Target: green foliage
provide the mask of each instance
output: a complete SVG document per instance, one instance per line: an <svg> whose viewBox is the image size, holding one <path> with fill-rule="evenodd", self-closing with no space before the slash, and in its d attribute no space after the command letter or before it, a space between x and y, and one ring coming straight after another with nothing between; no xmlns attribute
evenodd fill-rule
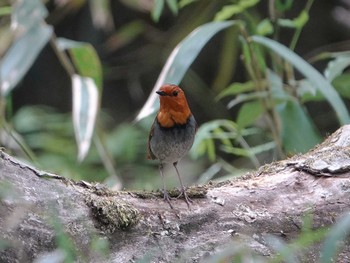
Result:
<svg viewBox="0 0 350 263"><path fill-rule="evenodd" d="M64 176L78 180L97 181L102 181L106 180L114 186L121 187L120 177L116 176L126 170L133 174L145 174L141 177L135 176L133 184L138 185L142 185L142 179L152 172L146 164L145 151L147 142L144 138L144 133L141 129L129 124L122 124L116 127L107 134L100 135L98 138L103 137L103 141L94 141L96 146L91 148L89 154L83 163L78 165L75 158L76 154L76 149L73 142L74 134L74 130L71 124L72 118L70 114L62 114L49 107L30 106L21 108L13 118L13 123L14 129L20 133L28 145L36 154L36 162L42 169L47 170L54 171ZM118 160L118 168L115 170L106 170L111 168L109 162L113 162L113 160ZM100 121L106 120L110 118L101 112ZM102 155L105 166L100 164ZM139 163L133 167L131 163ZM103 155L107 152L108 156Z"/></svg>
<svg viewBox="0 0 350 263"><path fill-rule="evenodd" d="M317 131L313 125L312 121L302 106L295 101L289 101L279 105L276 109L280 119L282 129L281 130L281 137L284 148L284 150L288 153L305 152L317 144L321 142L321 138Z"/></svg>
<svg viewBox="0 0 350 263"><path fill-rule="evenodd" d="M151 13L152 19L156 22L160 21L159 20L166 3L169 8L174 15L177 15L178 11L178 4L176 0L154 0L154 4L153 9Z"/></svg>
<svg viewBox="0 0 350 263"><path fill-rule="evenodd" d="M332 108L340 125L348 123L350 118L343 99L350 97L348 86L350 79L346 71L350 63L348 52L320 54L317 58L330 60L322 75L311 64L293 51L300 37L300 33L310 18L309 13L313 0L308 0L295 18L286 16L293 7L293 1L276 1L269 3L269 17L260 17L257 10L258 0L216 3L216 13L211 16L212 22L203 23L200 19L193 25L199 25L176 46L169 56L150 96L137 118L139 120L154 112L157 106L157 96L153 93L165 82L179 84L187 75L193 62L215 35L226 29L225 44L218 57L226 62L209 66L217 72L217 78L212 85L217 101L224 102L232 115L228 120L215 120L200 126L192 154L196 158L207 156L212 163L220 158L220 151L228 160L245 158L253 167L258 167L261 163L308 150L322 139L317 124L309 110L309 103L328 103ZM143 159L146 154L147 129L122 124L108 134L104 131L104 122L98 119L103 88L102 65L95 50L91 44L55 37L51 26L46 23L48 12L41 1L20 1L12 6L1 7L3 16L10 13L13 25L21 26L21 31L14 26L8 28L15 38L0 62L1 90L1 128L22 151L41 166L56 169L76 179L82 171L89 180L98 172L100 180L115 178L122 185L116 171L123 172L129 163L138 162L142 163L134 170L144 171ZM11 111L12 90L27 72L46 44L52 48L71 79L73 92L72 117L58 114L54 110L46 109L47 115L43 114L43 108L37 107L26 108L26 114L21 110L13 117ZM149 10L154 21L158 21L163 14L177 15L184 9L209 4L196 0L155 0ZM134 20L119 27L114 36L121 46L129 44L143 33L146 27L140 20ZM231 61L239 57L245 69L241 82L229 82L228 74L232 74L236 61ZM288 47L279 43L279 34L283 29L293 33ZM109 6L105 0L100 7L106 14ZM122 166L115 169L114 158ZM77 167L77 160L86 162ZM295 69L303 76L296 77ZM78 150L72 142L74 136Z"/></svg>
<svg viewBox="0 0 350 263"><path fill-rule="evenodd" d="M305 10L303 10L299 15L299 16L291 20L292 19L280 19L279 18L278 23L281 27L292 28L296 29L303 28L306 24L308 22L309 18L308 12Z"/></svg>
<svg viewBox="0 0 350 263"><path fill-rule="evenodd" d="M308 1L305 7L295 19L278 18L276 23L272 23L269 18L265 18L255 24L256 29L246 26L243 21L236 20L241 32L240 38L242 47L242 60L250 79L242 83L233 83L221 91L217 97L218 100L232 98L227 104L228 108L237 108L238 113L231 125L234 129L235 135L223 141L219 134L227 134L222 127L223 120L210 122L209 125L202 125L199 130L195 150L198 156L207 154L210 160L215 160L217 146L226 153L231 153L237 156L247 156L257 166L259 153L273 150L279 158L287 154L305 152L321 141L321 137L315 124L308 112L306 102L313 101L327 101L332 107L340 124L350 123L349 113L341 97L347 98L349 93L347 87L348 79L343 72L349 65L348 53L338 54L328 65L324 76L320 73L309 63L299 56L293 51L301 31L309 19L309 10L313 1ZM247 8L253 8L258 1L239 1L225 7L217 13L215 20L224 20L245 12ZM262 36L276 33L284 28L296 30L289 49L276 41ZM245 141L244 146L240 143L238 134L244 133L250 127L260 127L254 139L250 136ZM275 1L275 12L284 12L292 8L292 1ZM296 79L293 66L306 78ZM251 32L259 34L251 36ZM241 147L232 147L236 144Z"/></svg>
<svg viewBox="0 0 350 263"><path fill-rule="evenodd" d="M311 257L313 262L320 262L324 263L329 262L337 262L337 255L346 237L349 233L350 225L350 215L347 213L330 228L324 227L314 229L312 225L313 224L312 215L305 216L302 223L302 228L299 235L295 238L287 242L282 238L270 235L265 237L266 244L275 252L270 259L259 256L249 248L244 246L240 240L239 237L234 240L218 253L210 257L205 261L206 263L233 262L237 263L244 262L253 262L270 263L285 262L290 263L305 262L309 262L310 258L308 258L311 249L316 252L316 257L319 252L320 254L320 258ZM320 250L316 250L319 243L323 244Z"/></svg>
<svg viewBox="0 0 350 263"><path fill-rule="evenodd" d="M91 44L87 43L74 41L62 38L58 38L56 41L58 48L62 51L67 50L70 56L72 62L77 72L80 76L92 78L99 89L102 90L102 70L101 63L95 50Z"/></svg>
<svg viewBox="0 0 350 263"><path fill-rule="evenodd" d="M231 4L223 7L216 15L214 19L214 21L221 21L226 20L230 18L235 15L243 13L245 10L256 5L261 1L259 0L241 0L237 3Z"/></svg>
<svg viewBox="0 0 350 263"><path fill-rule="evenodd" d="M21 30L21 34L11 46L5 55L1 60L0 67L0 91L2 96L6 96L15 87L32 65L42 49L49 40L52 34L52 28L45 23L43 19L48 15L46 10L39 1L21 1L13 8L12 15L12 19L13 31Z"/></svg>
<svg viewBox="0 0 350 263"><path fill-rule="evenodd" d="M136 118L138 121L150 115L155 111L158 100L155 91L159 89L163 83L168 83L179 84L188 69L204 46L215 34L224 29L237 24L235 21L226 21L222 22L215 22L206 24L199 27L177 45L168 58L158 78L152 93Z"/></svg>
<svg viewBox="0 0 350 263"><path fill-rule="evenodd" d="M60 221L58 216L52 216L50 224L53 228L55 232L56 237L55 238L57 248L61 250L63 253L63 262L68 263L74 263L77 257L77 251L72 239L69 236L64 230L63 226Z"/></svg>
<svg viewBox="0 0 350 263"><path fill-rule="evenodd" d="M298 69L314 86L317 89L322 93L332 106L337 114L338 117L341 124L345 124L350 122L349 114L344 104L339 95L335 90L331 84L318 71L296 54L284 46L270 39L255 36L251 39L256 42L264 45L271 49L282 57Z"/></svg>
<svg viewBox="0 0 350 263"><path fill-rule="evenodd" d="M20 1L13 6L11 15L12 21L11 29L16 38L5 54L1 61L0 68L0 84L1 90L0 105L10 105L11 101L11 92L21 80L30 68L46 44L49 43L69 75L72 79L73 99L73 123L78 150L78 156L79 160L83 160L88 153L93 136L102 90L102 69L100 61L94 48L88 43L75 42L67 39L56 39L53 33L52 27L46 24L45 19L48 14L48 12L41 1L36 0L34 1ZM15 131L14 131L6 118L8 115L5 107L1 107L0 118L0 128L15 140L14 141L23 149L27 148L23 140L14 138ZM51 136L44 135L37 141L43 141ZM22 126L29 122L25 118L20 118L23 122ZM69 53L71 60L67 57L65 50ZM69 145L65 150L72 148L70 142ZM30 155L31 159L35 158L31 153ZM45 145L42 145L42 149L45 149ZM39 120L38 126L42 125ZM28 150L24 151L29 154Z"/></svg>
<svg viewBox="0 0 350 263"><path fill-rule="evenodd" d="M192 19L186 20L178 27L187 29L180 32L182 36L193 27L198 27L180 41L169 56L155 86L154 91L165 82L179 84L191 71L190 66L200 53L206 55L204 48L219 32L227 29L225 47L231 47L232 66L239 57L245 70L240 82L236 81L214 88L217 101L224 102L233 114L229 118L212 120L201 125L191 152L193 158L207 157L210 162L216 162L211 168L226 166L229 173L239 173L231 159L248 162L249 167L258 167L267 160L261 156L269 155L268 161L287 155L306 151L321 141L319 128L311 113L309 103L328 103L336 120L341 124L349 123L349 113L343 100L350 99L350 76L347 70L350 64L350 52L320 54L313 59L329 60L323 75L310 63L293 51L300 40L300 33L310 19L309 11L313 1L306 1L305 6L296 17L288 18L294 1L290 0L270 1L269 17L261 17L257 10L258 0L218 1L182 0L154 0L150 12L154 22L159 21L163 13L170 12L172 17L188 8L203 11L203 6L208 6L217 13L196 12ZM52 27L46 23L48 12L41 0L20 1L12 6L0 6L0 18L11 15L11 24L1 29L1 46L9 45L1 59L0 68L0 128L3 135L25 152L42 168L58 172L71 178L92 181L104 181L109 185L121 188L122 184L119 174L126 174L124 185L153 190L156 184L153 167L145 160L147 145L147 131L151 125L151 119L137 125L122 123L107 133L103 128L110 118L100 111L100 101L103 89L102 65L94 48L89 44L55 37ZM56 55L72 80L73 98L72 115L59 113L52 108L35 106L23 107L12 117L11 110L13 90L22 79L47 44L55 51ZM347 215L328 231L323 228L316 230L311 228L311 218L306 218L300 236L288 243L276 238L270 238L278 254L273 261L296 262L306 249L318 242L323 242L321 262L330 262L337 254L341 243L349 232L349 219ZM245 262L248 258L256 261L266 262L238 242L220 254L210 258L208 262L219 262L228 258L235 262ZM127 45L137 38L149 28L137 19L119 27L114 36L120 46ZM57 247L63 251L67 262L75 260L78 253L59 221L52 220L52 224L56 232ZM139 120L155 111L156 97L153 92L139 116ZM108 254L108 242L96 238L91 245L92 250L102 254ZM292 38L286 47L278 42L281 31L292 32ZM0 198L8 197L9 185L1 183L0 188ZM207 68L215 72L224 72L211 61ZM227 59L227 53L219 49L218 57ZM10 245L0 239L0 250ZM77 164L76 156L85 161ZM74 141L74 135L78 146L78 155ZM217 105L201 105L209 108ZM302 77L295 75L296 69ZM119 164L115 169L114 160ZM202 9L195 9L198 4ZM142 262L147 262L147 255Z"/></svg>
<svg viewBox="0 0 350 263"><path fill-rule="evenodd" d="M349 235L350 231L350 214L346 213L330 230L324 242L321 253L321 263L333 262L339 252L339 250L348 235Z"/></svg>

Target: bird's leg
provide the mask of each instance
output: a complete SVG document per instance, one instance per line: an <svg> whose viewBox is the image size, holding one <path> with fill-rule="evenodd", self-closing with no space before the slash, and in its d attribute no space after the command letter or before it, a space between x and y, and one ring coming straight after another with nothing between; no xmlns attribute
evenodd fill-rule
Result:
<svg viewBox="0 0 350 263"><path fill-rule="evenodd" d="M179 172L177 168L177 162L174 162L173 165L176 171L180 182L181 188L181 195L180 193L179 198L182 194L183 195L185 200L188 207L189 209L190 207L189 203L192 202L193 202L188 196L186 192L186 190L182 182Z"/></svg>
<svg viewBox="0 0 350 263"><path fill-rule="evenodd" d="M165 180L163 172L163 165L161 162L159 165L159 169L162 179L163 186L163 190L164 200L167 201L171 209L173 209L173 206L171 205L170 198L166 189Z"/></svg>

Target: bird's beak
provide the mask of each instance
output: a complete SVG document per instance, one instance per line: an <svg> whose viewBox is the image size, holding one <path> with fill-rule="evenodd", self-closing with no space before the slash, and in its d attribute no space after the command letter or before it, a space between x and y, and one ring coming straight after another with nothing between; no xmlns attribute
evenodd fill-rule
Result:
<svg viewBox="0 0 350 263"><path fill-rule="evenodd" d="M161 96L167 96L167 93L163 91L156 91L157 94Z"/></svg>

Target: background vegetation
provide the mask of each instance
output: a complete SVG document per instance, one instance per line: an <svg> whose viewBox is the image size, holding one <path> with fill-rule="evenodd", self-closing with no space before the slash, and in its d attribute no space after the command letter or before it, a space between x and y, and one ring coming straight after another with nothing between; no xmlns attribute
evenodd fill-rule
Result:
<svg viewBox="0 0 350 263"><path fill-rule="evenodd" d="M137 116L153 87L165 82L180 84L186 92L193 112L201 126L191 154L192 161L183 161L181 167L186 173L187 183L205 182L211 179L225 179L261 165L297 153L307 151L340 125L348 122L349 116L346 106L350 95L348 84L350 79L346 70L350 62L347 44L349 23L341 17L347 12L345 4L322 1L301 3L293 1L177 1L173 0L141 1L36 1L1 2L1 36L0 51L1 57L1 144L10 152L51 171L76 179L105 182L118 189L122 187L154 189L160 186L156 162L146 161L148 131L154 116L147 117L156 107L155 96L149 98L148 103ZM176 185L176 176L168 175L170 185ZM170 55L177 44L180 51L175 57ZM167 62L174 72L161 70ZM198 35L189 34L197 28Z"/></svg>
<svg viewBox="0 0 350 263"><path fill-rule="evenodd" d="M30 1L2 1L0 3L0 135L1 145L9 152L44 169L75 179L103 182L116 189L127 188L157 189L161 185L156 163L146 160L148 132L153 119L157 101L152 88L164 82L179 84L185 90L193 112L201 126L189 159L183 160L180 168L186 176L186 183L204 183L212 179L225 180L266 163L308 150L341 125L349 122L350 76L347 70L350 64L349 39L350 34L349 7L346 1L239 0L235 1L187 0L96 1L92 0ZM169 171L167 175L170 185L177 185L177 178Z"/></svg>

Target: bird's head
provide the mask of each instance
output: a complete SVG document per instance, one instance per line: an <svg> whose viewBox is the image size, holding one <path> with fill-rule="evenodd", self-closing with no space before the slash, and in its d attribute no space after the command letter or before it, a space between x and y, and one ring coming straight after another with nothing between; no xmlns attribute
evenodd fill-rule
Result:
<svg viewBox="0 0 350 263"><path fill-rule="evenodd" d="M181 125L186 123L191 115L191 111L190 110L183 90L179 87L175 85L171 84L165 84L156 92L159 96L160 100L160 107L159 112L157 116L158 122L164 127L171 127L177 124Z"/></svg>

